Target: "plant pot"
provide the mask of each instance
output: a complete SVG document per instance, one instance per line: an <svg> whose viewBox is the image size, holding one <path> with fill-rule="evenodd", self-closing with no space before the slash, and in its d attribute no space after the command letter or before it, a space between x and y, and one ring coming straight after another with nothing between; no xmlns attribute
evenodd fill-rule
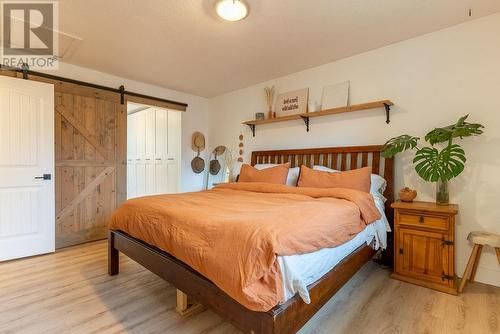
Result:
<svg viewBox="0 0 500 334"><path fill-rule="evenodd" d="M449 203L449 198L448 181L446 180L438 180L436 184L436 201L438 205L448 205Z"/></svg>

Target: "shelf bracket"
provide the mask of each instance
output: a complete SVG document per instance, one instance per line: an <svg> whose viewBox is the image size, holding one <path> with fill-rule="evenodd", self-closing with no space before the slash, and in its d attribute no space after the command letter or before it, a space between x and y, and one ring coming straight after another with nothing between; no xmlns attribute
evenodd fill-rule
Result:
<svg viewBox="0 0 500 334"><path fill-rule="evenodd" d="M384 105L386 113L386 123L389 124L390 122L390 105L389 105L386 103L384 103Z"/></svg>
<svg viewBox="0 0 500 334"><path fill-rule="evenodd" d="M23 63L21 69L22 69L22 73L23 79L27 80L28 79L29 67L27 63Z"/></svg>
<svg viewBox="0 0 500 334"><path fill-rule="evenodd" d="M255 126L256 128L255 124L247 124L250 128L252 132L253 136L254 138L255 136Z"/></svg>
<svg viewBox="0 0 500 334"><path fill-rule="evenodd" d="M306 131L309 132L310 118L306 116L300 116L304 122L306 126Z"/></svg>

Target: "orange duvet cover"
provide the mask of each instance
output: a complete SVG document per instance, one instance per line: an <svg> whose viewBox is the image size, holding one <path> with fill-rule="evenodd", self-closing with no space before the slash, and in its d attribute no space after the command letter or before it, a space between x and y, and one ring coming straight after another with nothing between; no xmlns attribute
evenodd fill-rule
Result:
<svg viewBox="0 0 500 334"><path fill-rule="evenodd" d="M241 182L220 185L214 189L200 192L144 197L127 201L114 213L110 225L112 230L119 230L167 252L187 264L210 280L235 300L249 309L257 311L268 311L284 299L281 274L276 255L291 255L312 252L322 248L338 246L350 240L368 225L381 217L371 195L357 190L337 188L324 189L314 188L301 188L262 183L247 183Z"/></svg>

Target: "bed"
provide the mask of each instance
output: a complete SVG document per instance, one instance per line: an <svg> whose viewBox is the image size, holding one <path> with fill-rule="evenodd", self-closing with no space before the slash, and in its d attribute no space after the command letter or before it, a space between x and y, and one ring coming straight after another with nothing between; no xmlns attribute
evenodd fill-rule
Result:
<svg viewBox="0 0 500 334"><path fill-rule="evenodd" d="M186 264L168 253L162 250L119 230L109 232L109 275L115 275L119 272L118 260L119 252L123 253L183 291L191 297L229 320L243 331L250 333L293 333L302 327L357 271L361 267L375 255L376 251L367 242L375 232L365 231L365 235L359 235L348 243L335 249L325 249L323 255L305 254L311 257L305 260L304 255L277 258L284 276L292 279L284 280L286 301L265 312L253 311L237 302L213 283ZM291 167L303 165L310 166L319 165L343 171L371 165L374 172L386 178L387 184L384 194L387 200L385 204L385 214L389 222L393 220L389 205L393 202L393 160L380 158L381 146L365 146L361 147L347 147L252 152L252 165L290 162ZM295 270L305 263L314 263L313 259L330 258L330 263L317 263L315 268L321 268L298 283L298 287L286 289L287 282L293 282L293 274L288 273ZM384 259L391 259L392 253L390 247L384 254ZM387 244L392 245L389 237Z"/></svg>

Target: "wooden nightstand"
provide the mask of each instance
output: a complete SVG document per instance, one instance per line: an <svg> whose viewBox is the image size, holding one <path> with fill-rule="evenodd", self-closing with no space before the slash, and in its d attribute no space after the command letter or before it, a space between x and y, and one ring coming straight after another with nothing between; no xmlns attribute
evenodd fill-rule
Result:
<svg viewBox="0 0 500 334"><path fill-rule="evenodd" d="M394 216L394 272L390 277L452 294L457 294L455 270L455 251L454 247L455 235L455 217L458 212L458 206L453 204L442 206L435 203L423 202L406 203L399 201L390 205L395 209Z"/></svg>

